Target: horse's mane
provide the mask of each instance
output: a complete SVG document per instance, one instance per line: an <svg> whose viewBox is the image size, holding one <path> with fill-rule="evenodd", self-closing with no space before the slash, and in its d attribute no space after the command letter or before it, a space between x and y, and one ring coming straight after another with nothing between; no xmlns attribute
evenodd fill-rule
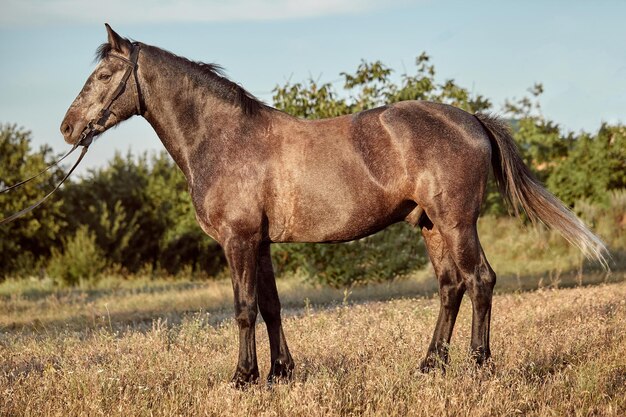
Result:
<svg viewBox="0 0 626 417"><path fill-rule="evenodd" d="M250 93L240 85L232 81L225 76L223 67L217 64L192 61L184 57L179 56L161 48L149 46L184 66L191 72L197 73L214 94L221 99L236 105L242 109L245 114L250 115L255 115L268 106ZM113 48L109 43L104 43L97 48L94 59L98 62L106 58Z"/></svg>

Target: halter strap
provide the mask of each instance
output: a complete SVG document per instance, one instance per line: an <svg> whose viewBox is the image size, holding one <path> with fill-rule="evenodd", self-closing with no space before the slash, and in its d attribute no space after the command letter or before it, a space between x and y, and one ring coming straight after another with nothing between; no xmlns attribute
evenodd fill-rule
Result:
<svg viewBox="0 0 626 417"><path fill-rule="evenodd" d="M106 111L108 111L115 99L117 99L124 90L130 75L133 74L133 88L134 92L133 97L135 102L136 114L141 116L143 113L140 94L140 90L137 73L137 65L139 54L141 47L139 43L132 43L133 47L129 59L115 54L110 54L109 57L122 61L127 67L127 68L117 88L103 107L100 113L102 117Z"/></svg>

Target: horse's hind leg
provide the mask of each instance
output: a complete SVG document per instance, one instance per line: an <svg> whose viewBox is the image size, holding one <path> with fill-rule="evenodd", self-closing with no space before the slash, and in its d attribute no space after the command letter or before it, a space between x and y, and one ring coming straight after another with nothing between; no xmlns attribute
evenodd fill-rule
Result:
<svg viewBox="0 0 626 417"><path fill-rule="evenodd" d="M455 221L451 227L439 224L441 235L462 279L467 292L472 302L473 311L471 343L471 349L477 363L481 366L491 355L489 343L490 324L493 288L496 281L496 276L486 259L478 238L476 227L476 220L469 222Z"/></svg>
<svg viewBox="0 0 626 417"><path fill-rule="evenodd" d="M269 338L271 357L271 368L268 377L268 383L283 379L291 379L294 363L288 348L282 327L281 312L281 306L276 286L275 278L272 265L269 244L262 244L260 248L259 263L257 271L258 277L258 303L261 314L266 324Z"/></svg>
<svg viewBox="0 0 626 417"><path fill-rule="evenodd" d="M438 367L442 368L448 361L448 348L456 319L465 289L465 284L457 269L453 259L450 254L437 227L433 225L430 219L426 218L420 223L422 227L422 234L439 283L440 307L438 319L428 351L420 366L421 372L427 372Z"/></svg>

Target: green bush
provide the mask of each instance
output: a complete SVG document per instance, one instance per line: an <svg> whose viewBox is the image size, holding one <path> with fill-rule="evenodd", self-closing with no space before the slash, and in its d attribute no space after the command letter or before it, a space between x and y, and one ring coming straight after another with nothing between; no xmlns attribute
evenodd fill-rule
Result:
<svg viewBox="0 0 626 417"><path fill-rule="evenodd" d="M405 223L398 223L374 235L352 242L337 244L281 244L273 246L273 257L278 275L300 269L305 271L309 280L318 283L335 287L344 287L359 283L385 281L419 268L426 264L428 259L423 241L418 232Z"/></svg>
<svg viewBox="0 0 626 417"><path fill-rule="evenodd" d="M226 262L223 252L219 244L210 238L198 227L194 225L195 227L177 234L172 233L164 243L159 260L159 266L169 274L176 275L188 268L194 276L216 276L225 268Z"/></svg>
<svg viewBox="0 0 626 417"><path fill-rule="evenodd" d="M62 202L54 197L44 204L15 221L0 226L0 280L9 276L30 276L49 256L51 247L60 243L57 235L65 223L62 217ZM56 159L50 147L42 146L37 150L32 147L32 138L30 132L14 125L0 123L0 190L17 183L39 172ZM60 181L64 171L57 166L50 169L48 173L9 192L0 194L0 220L38 201Z"/></svg>
<svg viewBox="0 0 626 417"><path fill-rule="evenodd" d="M591 203L587 201L579 201L576 203L575 210L580 216L605 242L614 257L624 257L626 250L626 188L609 191L607 197L608 202L604 203Z"/></svg>
<svg viewBox="0 0 626 417"><path fill-rule="evenodd" d="M49 275L58 283L63 285L72 286L87 282L91 282L98 278L107 266L105 258L102 252L96 244L95 234L89 230L86 226L81 226L72 237L68 239L64 239L62 252L53 247L47 271Z"/></svg>

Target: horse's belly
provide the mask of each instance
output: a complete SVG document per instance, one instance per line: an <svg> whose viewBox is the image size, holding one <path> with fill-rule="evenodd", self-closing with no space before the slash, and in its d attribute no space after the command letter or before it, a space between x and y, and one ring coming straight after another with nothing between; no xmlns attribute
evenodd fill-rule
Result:
<svg viewBox="0 0 626 417"><path fill-rule="evenodd" d="M412 209L413 203L401 201L388 195L381 190L367 189L357 187L353 189L326 190L326 192L301 192L293 202L291 207L283 207L282 214L270 219L269 229L271 241L280 242L338 242L352 240L366 236L384 228L389 225L403 219Z"/></svg>

